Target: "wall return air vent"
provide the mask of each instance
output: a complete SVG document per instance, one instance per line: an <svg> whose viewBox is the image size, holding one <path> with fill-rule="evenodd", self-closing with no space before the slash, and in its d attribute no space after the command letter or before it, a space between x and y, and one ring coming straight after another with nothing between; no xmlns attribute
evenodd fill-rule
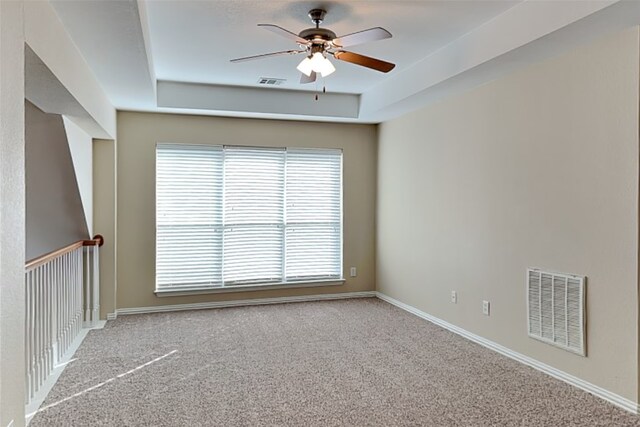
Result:
<svg viewBox="0 0 640 427"><path fill-rule="evenodd" d="M565 274L548 272L537 269L527 269L527 298L528 336L586 357L585 334L586 319L585 314L585 277Z"/></svg>

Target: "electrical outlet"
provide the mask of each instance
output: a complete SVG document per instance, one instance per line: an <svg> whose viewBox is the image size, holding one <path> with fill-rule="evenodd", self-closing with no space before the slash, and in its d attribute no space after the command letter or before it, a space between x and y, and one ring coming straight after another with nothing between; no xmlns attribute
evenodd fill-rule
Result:
<svg viewBox="0 0 640 427"><path fill-rule="evenodd" d="M350 270L350 277L356 277L357 275L357 271L356 267L351 267Z"/></svg>
<svg viewBox="0 0 640 427"><path fill-rule="evenodd" d="M485 300L483 300L482 307L482 311L484 315L489 316L490 314L490 302Z"/></svg>
<svg viewBox="0 0 640 427"><path fill-rule="evenodd" d="M450 297L451 303L456 304L457 302L457 292L455 291L451 291L451 295Z"/></svg>

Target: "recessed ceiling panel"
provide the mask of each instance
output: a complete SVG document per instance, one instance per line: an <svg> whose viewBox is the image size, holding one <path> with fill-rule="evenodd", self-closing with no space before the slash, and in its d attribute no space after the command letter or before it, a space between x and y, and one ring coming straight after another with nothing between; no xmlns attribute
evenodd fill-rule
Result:
<svg viewBox="0 0 640 427"><path fill-rule="evenodd" d="M279 88L303 90L317 90L324 83L328 91L360 94L384 80L385 74L332 59L337 71L317 84L299 85L300 73L295 69L303 56L283 56L242 63L230 63L229 59L297 48L295 43L257 26L260 23L276 24L296 33L313 26L307 14L310 9L323 6L328 13L322 26L342 35L377 26L384 27L393 34L393 38L352 47L352 51L396 63L397 67L390 73L397 73L443 46L515 5L518 1L359 1L323 4L306 1L233 0L228 1L149 1L147 5L152 52L156 74L159 80L242 86L257 86L260 77L287 79Z"/></svg>

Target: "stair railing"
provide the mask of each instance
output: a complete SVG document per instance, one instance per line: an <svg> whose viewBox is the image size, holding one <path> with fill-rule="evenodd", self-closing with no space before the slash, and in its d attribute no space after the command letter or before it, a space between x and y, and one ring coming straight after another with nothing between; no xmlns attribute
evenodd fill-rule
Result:
<svg viewBox="0 0 640 427"><path fill-rule="evenodd" d="M38 392L60 362L72 348L82 329L94 327L99 320L99 247L103 242L103 237L98 235L91 240L79 241L27 262L25 266L26 306L25 321L26 405L33 401Z"/></svg>

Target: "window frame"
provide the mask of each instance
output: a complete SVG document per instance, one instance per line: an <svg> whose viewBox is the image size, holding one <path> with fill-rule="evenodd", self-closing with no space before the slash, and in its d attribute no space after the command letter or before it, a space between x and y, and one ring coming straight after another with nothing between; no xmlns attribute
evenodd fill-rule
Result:
<svg viewBox="0 0 640 427"><path fill-rule="evenodd" d="M344 266L344 150L340 148L335 148L267 146L258 146L234 144L194 144L166 143L160 142L155 144L155 156L154 181L155 185L154 204L155 212L154 219L155 223L154 268L155 285L154 293L158 296L172 296L249 291L272 289L298 288L341 285L345 283ZM283 246L288 226L286 214L287 192L286 182L287 160L287 150L304 151L330 151L339 152L340 165L339 166L339 253L340 273L338 277L309 277L296 280L287 280L283 274L281 281L253 282L234 282L238 284L225 284L223 272L220 285L204 285L184 286L172 288L159 288L157 280L158 218L158 187L158 152L162 147L175 148L188 147L205 149L214 149L219 146L223 153L222 160L222 167L224 172L225 157L224 152L226 148L238 148L275 150L283 150L285 154L284 168L285 178L283 193L284 212L281 230L282 230ZM221 192L222 208L224 211L225 176L223 171L222 178L223 186ZM286 262L286 253L283 249L281 260L283 272ZM221 228L223 242L225 228L232 226L225 223L223 218ZM224 255L221 260L224 270ZM222 244L222 255L224 252L224 242Z"/></svg>

